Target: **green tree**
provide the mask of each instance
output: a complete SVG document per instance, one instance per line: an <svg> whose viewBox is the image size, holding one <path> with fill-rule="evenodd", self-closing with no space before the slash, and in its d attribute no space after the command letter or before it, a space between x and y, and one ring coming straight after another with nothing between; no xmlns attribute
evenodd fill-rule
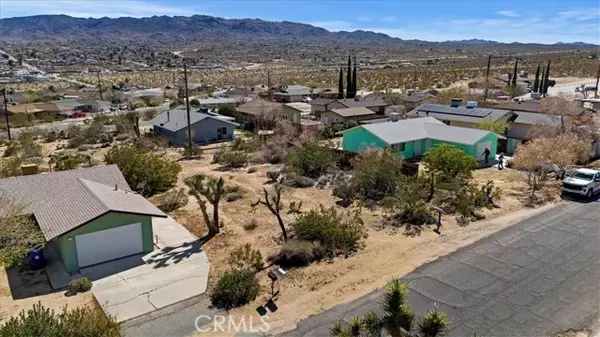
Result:
<svg viewBox="0 0 600 337"><path fill-rule="evenodd" d="M513 73L512 81L511 85L513 86L517 86L517 81L518 63L519 59L517 58L516 57Z"/></svg>
<svg viewBox="0 0 600 337"><path fill-rule="evenodd" d="M357 317L351 318L347 328L339 322L335 323L330 329L332 336L337 337L380 336L384 333L392 337L409 337L413 336L432 337L440 336L447 331L451 323L449 317L444 313L436 309L426 312L420 319L416 318L411 306L408 301L409 287L398 278L394 278L387 283L383 297L382 306L383 312L381 315L372 310L368 312L362 317Z"/></svg>
<svg viewBox="0 0 600 337"><path fill-rule="evenodd" d="M196 174L185 179L184 183L189 189L189 193L196 198L202 213L205 222L208 228L208 238L212 238L220 232L219 207L220 200L226 192L225 184L222 177L217 178L203 174ZM213 206L213 217L211 221L207 211L206 200Z"/></svg>
<svg viewBox="0 0 600 337"><path fill-rule="evenodd" d="M367 150L360 153L352 162L353 169L350 183L360 198L378 201L387 196L394 195L399 180L402 175L403 163L402 159L389 150Z"/></svg>
<svg viewBox="0 0 600 337"><path fill-rule="evenodd" d="M0 196L0 212L2 215L0 218L0 264L7 268L13 264L21 262L29 251L43 247L45 243L44 236L31 217L27 216L27 210L25 206L14 202L10 199L4 196Z"/></svg>
<svg viewBox="0 0 600 337"><path fill-rule="evenodd" d="M548 87L550 86L550 61L548 61L545 73L545 79L543 87L543 92L542 92L544 96L546 95L548 91Z"/></svg>
<svg viewBox="0 0 600 337"><path fill-rule="evenodd" d="M321 142L314 140L304 144L288 154L285 161L288 168L298 175L318 179L322 174L326 173L328 169L334 166L336 161L335 153L333 151L328 145L319 143Z"/></svg>
<svg viewBox="0 0 600 337"><path fill-rule="evenodd" d="M128 145L127 146L119 145L109 150L105 157L106 164L116 164L124 176L130 186L144 195L152 195L156 193L165 191L174 186L177 181L178 175L182 169L180 165L164 157L140 150Z"/></svg>
<svg viewBox="0 0 600 337"><path fill-rule="evenodd" d="M435 146L427 151L424 155L422 161L425 165L430 185L429 195L426 201L431 201L435 193L436 186L438 183L451 181L456 179L461 180L466 180L471 179L472 171L478 167L478 163L476 159L460 149L450 144L443 143Z"/></svg>
<svg viewBox="0 0 600 337"><path fill-rule="evenodd" d="M354 64L352 80L352 89L353 95L356 95L357 91L357 72L356 61L356 57L354 57Z"/></svg>
<svg viewBox="0 0 600 337"><path fill-rule="evenodd" d="M230 104L218 108L218 113L224 116L233 117L235 118L237 114L237 112L234 106Z"/></svg>
<svg viewBox="0 0 600 337"><path fill-rule="evenodd" d="M484 121L479 122L476 126L476 128L484 130L488 130L498 134L503 135L505 134L510 124L508 121L500 120L494 121L487 119L482 120Z"/></svg>
<svg viewBox="0 0 600 337"><path fill-rule="evenodd" d="M195 107L200 107L200 103L198 99L193 99L191 100L190 101L190 106Z"/></svg>
<svg viewBox="0 0 600 337"><path fill-rule="evenodd" d="M540 78L540 65L539 62L536 71L535 78L533 86L532 92L536 93L539 91L540 83L539 84Z"/></svg>
<svg viewBox="0 0 600 337"><path fill-rule="evenodd" d="M210 295L211 301L214 306L221 309L228 310L248 304L256 298L260 290L260 286L255 276L254 272L248 270L232 269L224 273L218 281Z"/></svg>
<svg viewBox="0 0 600 337"><path fill-rule="evenodd" d="M343 69L344 68L340 67L339 77L338 88L338 99L342 99L344 98L344 94L343 77Z"/></svg>
<svg viewBox="0 0 600 337"><path fill-rule="evenodd" d="M346 93L346 98L352 98L354 97L352 91L352 78L351 73L352 75L351 62L351 56L348 56L347 74Z"/></svg>

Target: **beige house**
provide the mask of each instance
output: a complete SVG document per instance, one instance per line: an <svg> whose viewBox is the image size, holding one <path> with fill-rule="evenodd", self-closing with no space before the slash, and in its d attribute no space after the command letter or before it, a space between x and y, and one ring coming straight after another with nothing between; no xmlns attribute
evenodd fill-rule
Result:
<svg viewBox="0 0 600 337"><path fill-rule="evenodd" d="M331 124L345 122L350 120L361 121L375 118L379 117L376 112L367 108L363 107L357 107L353 108L334 109L321 113L321 121L325 124Z"/></svg>
<svg viewBox="0 0 600 337"><path fill-rule="evenodd" d="M301 102L296 102L294 103L289 103L283 104L282 109L280 116L282 120L287 121L293 124L300 124L302 119L309 119L311 112L311 108L310 104Z"/></svg>

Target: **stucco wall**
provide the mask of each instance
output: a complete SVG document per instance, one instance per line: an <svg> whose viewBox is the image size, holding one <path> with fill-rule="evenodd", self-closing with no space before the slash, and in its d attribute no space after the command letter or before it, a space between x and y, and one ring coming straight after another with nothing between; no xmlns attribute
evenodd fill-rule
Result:
<svg viewBox="0 0 600 337"><path fill-rule="evenodd" d="M527 135L530 129L531 125L516 123L512 123L509 128L507 135L507 137L524 140L528 139Z"/></svg>
<svg viewBox="0 0 600 337"><path fill-rule="evenodd" d="M153 251L153 242L152 221L150 216L137 215L122 213L111 212L85 225L58 238L59 253L65 266L67 271L71 274L79 273L79 269L75 236L136 223L142 223L142 234L144 254ZM110 249L110 242L106 242L106 249Z"/></svg>

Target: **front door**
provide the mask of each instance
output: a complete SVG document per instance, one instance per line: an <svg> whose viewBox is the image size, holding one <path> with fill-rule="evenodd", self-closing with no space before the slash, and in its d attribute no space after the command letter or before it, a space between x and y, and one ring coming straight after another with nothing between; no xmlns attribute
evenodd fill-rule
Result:
<svg viewBox="0 0 600 337"><path fill-rule="evenodd" d="M225 127L221 127L217 128L217 139L220 140L225 139L227 135L227 128Z"/></svg>
<svg viewBox="0 0 600 337"><path fill-rule="evenodd" d="M422 155L421 140L416 140L414 143L414 154L415 156L419 156Z"/></svg>

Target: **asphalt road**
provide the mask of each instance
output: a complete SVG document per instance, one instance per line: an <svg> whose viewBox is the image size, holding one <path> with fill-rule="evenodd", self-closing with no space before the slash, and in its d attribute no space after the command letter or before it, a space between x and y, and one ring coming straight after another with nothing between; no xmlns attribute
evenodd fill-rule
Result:
<svg viewBox="0 0 600 337"><path fill-rule="evenodd" d="M598 322L600 307L600 201L588 203L569 201L441 258L420 267L405 277L411 289L410 300L414 310L419 313L436 306L448 314L452 320L452 329L447 336L472 336L474 331L480 336L492 337L521 336L549 336L554 333L572 328L589 328ZM339 305L329 310L301 321L296 330L281 334L289 337L328 336L331 324L342 319L361 315L370 309L379 308L381 297L381 289L350 302Z"/></svg>

